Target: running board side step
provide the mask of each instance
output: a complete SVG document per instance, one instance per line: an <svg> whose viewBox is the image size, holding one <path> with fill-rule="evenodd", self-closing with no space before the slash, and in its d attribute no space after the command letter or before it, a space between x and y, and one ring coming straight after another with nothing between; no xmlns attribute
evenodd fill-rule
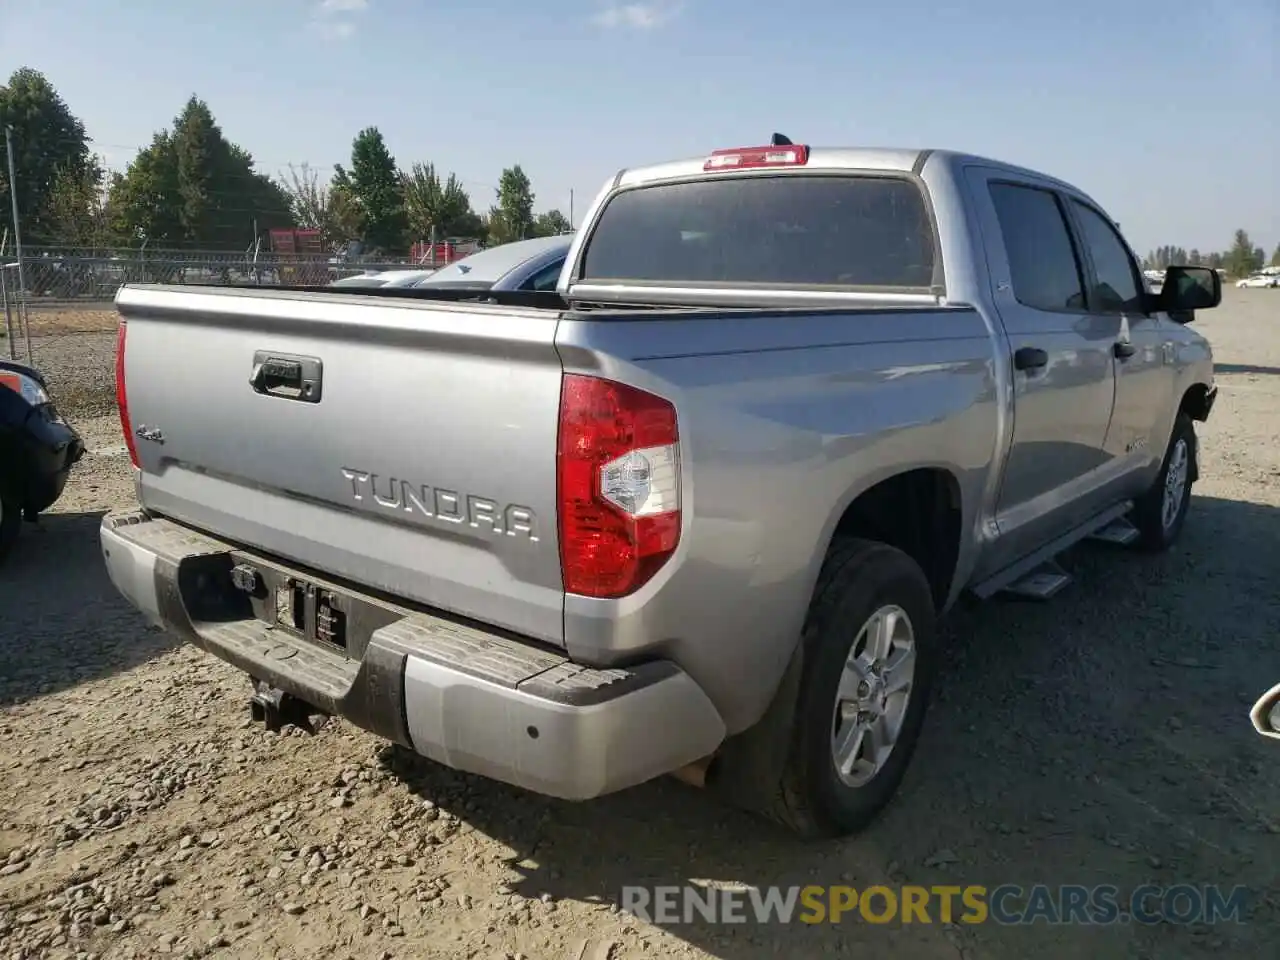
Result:
<svg viewBox="0 0 1280 960"><path fill-rule="evenodd" d="M1004 588L1001 593L1009 596L1032 600L1047 601L1071 583L1073 578L1055 561L1048 561L1030 573Z"/></svg>
<svg viewBox="0 0 1280 960"><path fill-rule="evenodd" d="M1118 522L1128 523L1124 519L1133 507L1132 502L1127 501L1108 509L974 586L970 591L980 599L987 599L999 593L1008 593L1015 596L1045 600L1055 595L1071 582L1071 576L1054 562L1056 557L1070 547L1111 527Z"/></svg>
<svg viewBox="0 0 1280 960"><path fill-rule="evenodd" d="M1091 534L1088 539L1120 546L1127 546L1139 538L1141 532L1125 517L1121 517L1105 527Z"/></svg>

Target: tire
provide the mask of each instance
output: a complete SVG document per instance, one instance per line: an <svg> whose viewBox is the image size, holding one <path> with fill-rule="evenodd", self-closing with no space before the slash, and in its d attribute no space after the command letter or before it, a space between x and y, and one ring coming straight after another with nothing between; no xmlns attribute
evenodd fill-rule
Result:
<svg viewBox="0 0 1280 960"><path fill-rule="evenodd" d="M20 509L13 503L0 499L0 567L4 564L14 547L19 533L22 520Z"/></svg>
<svg viewBox="0 0 1280 960"><path fill-rule="evenodd" d="M803 631L803 664L785 764L777 795L769 812L773 819L805 838L846 836L865 828L892 799L906 771L920 735L936 667L937 655L936 615L930 584L918 564L898 549L871 540L845 539L833 544L822 569ZM858 674L845 668L851 653L866 652L864 638L872 634L877 615L882 623L895 623L899 642L909 635L914 648L914 673L903 703L895 693L875 706L883 721L898 732L881 766L856 764L845 777L837 769L837 746L848 733L865 724L853 718L854 705L839 706L840 694L854 692ZM875 700L889 671L885 671L863 703ZM899 646L886 660L891 666L906 647ZM869 751L868 734L863 734L862 751Z"/></svg>
<svg viewBox="0 0 1280 960"><path fill-rule="evenodd" d="M1151 487L1136 501L1131 518L1140 535L1136 545L1148 552L1162 552L1169 549L1176 541L1182 530L1190 505L1191 491L1198 474L1197 466L1198 460L1197 440L1192 420L1184 414L1178 413L1159 473Z"/></svg>

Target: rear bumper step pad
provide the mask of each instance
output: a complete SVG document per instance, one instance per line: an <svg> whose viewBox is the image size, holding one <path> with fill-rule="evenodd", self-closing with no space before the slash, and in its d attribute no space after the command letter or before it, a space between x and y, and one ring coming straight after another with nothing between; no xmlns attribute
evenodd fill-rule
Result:
<svg viewBox="0 0 1280 960"><path fill-rule="evenodd" d="M102 551L113 584L153 622L279 689L444 764L566 799L584 799L632 786L712 754L725 735L724 723L702 690L672 662L657 660L622 669L595 669L575 664L562 654L528 642L398 606L246 552L174 522L137 512L105 516L101 530ZM232 567L247 560L271 577L293 576L332 591L354 610L347 618L368 628L349 637L346 650L316 642L274 625L232 581Z"/></svg>

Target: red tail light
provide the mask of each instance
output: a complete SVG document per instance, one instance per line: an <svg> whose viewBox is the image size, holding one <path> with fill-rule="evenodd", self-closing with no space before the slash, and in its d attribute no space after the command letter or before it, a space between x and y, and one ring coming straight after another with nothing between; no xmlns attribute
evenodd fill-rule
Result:
<svg viewBox="0 0 1280 960"><path fill-rule="evenodd" d="M128 408L125 371L125 358L127 325L122 320L119 325L118 332L115 372L116 382L116 399L124 440L133 466L137 468L139 464Z"/></svg>
<svg viewBox="0 0 1280 960"><path fill-rule="evenodd" d="M677 416L674 406L666 400L627 385L590 376L570 374L564 377L561 394L557 467L560 549L565 591L595 598L620 597L633 592L649 580L673 553L678 543L681 523Z"/></svg>
<svg viewBox="0 0 1280 960"><path fill-rule="evenodd" d="M801 166L807 164L809 150L805 145L774 145L772 146L733 148L714 151L704 164L704 172L743 169L795 166Z"/></svg>

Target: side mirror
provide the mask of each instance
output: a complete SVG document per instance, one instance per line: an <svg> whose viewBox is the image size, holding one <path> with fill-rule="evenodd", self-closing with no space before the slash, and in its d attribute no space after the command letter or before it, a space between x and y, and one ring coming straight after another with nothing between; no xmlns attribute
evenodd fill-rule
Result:
<svg viewBox="0 0 1280 960"><path fill-rule="evenodd" d="M1222 295L1221 279L1216 270L1204 267L1172 266L1167 268L1160 293L1154 296L1154 310L1169 314L1170 318L1180 323L1190 323L1194 318L1194 310L1214 308L1220 304Z"/></svg>
<svg viewBox="0 0 1280 960"><path fill-rule="evenodd" d="M1280 740L1280 685L1277 685L1262 696L1253 707L1250 716L1253 724L1258 733L1274 739Z"/></svg>

